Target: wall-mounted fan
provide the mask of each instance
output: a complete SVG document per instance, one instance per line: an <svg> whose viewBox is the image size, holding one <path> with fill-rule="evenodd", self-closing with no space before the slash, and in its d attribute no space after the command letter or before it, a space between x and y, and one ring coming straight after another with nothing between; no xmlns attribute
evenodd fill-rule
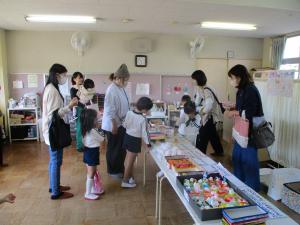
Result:
<svg viewBox="0 0 300 225"><path fill-rule="evenodd" d="M72 35L71 40L71 44L73 48L77 51L79 56L83 56L86 50L90 47L91 43L91 38L89 34L90 33L84 32L76 32Z"/></svg>
<svg viewBox="0 0 300 225"><path fill-rule="evenodd" d="M202 49L204 45L205 40L204 37L200 37L202 36L198 37L194 40L190 42L190 52L191 58L196 59L200 57L201 56L199 56Z"/></svg>

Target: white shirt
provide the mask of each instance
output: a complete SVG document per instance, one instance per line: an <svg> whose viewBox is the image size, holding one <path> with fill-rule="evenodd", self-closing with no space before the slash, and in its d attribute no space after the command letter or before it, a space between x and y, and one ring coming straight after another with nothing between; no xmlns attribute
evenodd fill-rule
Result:
<svg viewBox="0 0 300 225"><path fill-rule="evenodd" d="M100 146L100 141L101 143L104 139L104 137L95 129L93 129L89 131L83 138L83 145L86 147L91 148L95 148Z"/></svg>
<svg viewBox="0 0 300 225"><path fill-rule="evenodd" d="M139 138L143 138L144 142L147 144L151 143L150 142L149 139L147 123L147 119L141 113L137 113L132 111L129 111L126 116L125 120L123 124L123 127L126 128L126 133L131 136Z"/></svg>
<svg viewBox="0 0 300 225"><path fill-rule="evenodd" d="M58 110L58 114L62 119L70 110L71 109L67 106L64 107L64 103L63 100L58 91L52 84L48 84L45 88L44 90L43 99L42 106L43 104L42 123L42 130L46 145L50 145L49 136L49 128L52 117L53 112L57 109L60 109Z"/></svg>
<svg viewBox="0 0 300 225"><path fill-rule="evenodd" d="M182 135L186 134L184 133L185 127L185 122L189 119L187 114L184 113L184 109L181 109L180 111L180 115L179 120L177 124L179 128L178 129L178 133Z"/></svg>
<svg viewBox="0 0 300 225"><path fill-rule="evenodd" d="M122 125L122 122L125 118L126 114L129 110L129 106L130 108L128 97L126 92L124 88L118 86L114 83L112 83L107 89L106 91L104 103L104 107L102 124L102 128L103 130L111 132L112 130L112 119L115 119L118 128Z"/></svg>
<svg viewBox="0 0 300 225"><path fill-rule="evenodd" d="M197 109L201 116L203 125L205 125L209 118L212 116L215 123L218 122L223 121L223 116L221 110L221 109L212 92L208 89L202 88L204 89L199 88L199 89L196 93L195 102Z"/></svg>
<svg viewBox="0 0 300 225"><path fill-rule="evenodd" d="M183 125L183 133L182 135L188 139L195 147L196 144L196 140L198 133L199 135L199 131L201 124L201 116L198 114L197 113L194 119L194 120L189 119L189 118L185 113L186 117L185 116L184 120L181 120L179 125Z"/></svg>

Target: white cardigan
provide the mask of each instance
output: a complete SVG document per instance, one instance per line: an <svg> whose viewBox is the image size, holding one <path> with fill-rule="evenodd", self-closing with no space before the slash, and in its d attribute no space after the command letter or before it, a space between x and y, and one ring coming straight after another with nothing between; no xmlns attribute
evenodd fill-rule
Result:
<svg viewBox="0 0 300 225"><path fill-rule="evenodd" d="M114 83L112 83L107 89L106 91L104 103L104 108L102 124L102 129L106 131L112 132L112 119L115 119L118 128L121 126L124 119L125 119L126 115L130 108L129 101L127 94L124 88L118 86Z"/></svg>
<svg viewBox="0 0 300 225"><path fill-rule="evenodd" d="M49 138L49 127L52 117L53 112L57 109L59 109L58 112L59 115L62 119L65 115L65 114L69 112L70 110L69 106L64 107L64 103L63 100L58 91L52 84L48 84L45 88L44 90L42 106L43 106L42 121L42 129L44 138L47 145L50 145Z"/></svg>

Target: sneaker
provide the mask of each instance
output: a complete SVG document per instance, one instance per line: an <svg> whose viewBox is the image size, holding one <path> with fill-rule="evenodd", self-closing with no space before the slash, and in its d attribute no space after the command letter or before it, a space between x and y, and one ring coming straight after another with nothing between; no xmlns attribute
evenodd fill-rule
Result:
<svg viewBox="0 0 300 225"><path fill-rule="evenodd" d="M130 178L128 183L132 184L136 184L136 183L133 177Z"/></svg>
<svg viewBox="0 0 300 225"><path fill-rule="evenodd" d="M72 116L70 120L72 122L77 120L79 118L76 116Z"/></svg>
<svg viewBox="0 0 300 225"><path fill-rule="evenodd" d="M66 192L61 192L60 194L56 195L52 195L51 198L52 200L65 199L72 198L74 195L72 193Z"/></svg>
<svg viewBox="0 0 300 225"><path fill-rule="evenodd" d="M92 192L91 193L95 195L101 195L105 193L103 192L105 192L103 188L101 188L99 192L93 190L93 189L92 187Z"/></svg>
<svg viewBox="0 0 300 225"><path fill-rule="evenodd" d="M129 183L123 181L121 185L122 188L132 188L136 187L136 184L135 183L131 183L127 182Z"/></svg>
<svg viewBox="0 0 300 225"><path fill-rule="evenodd" d="M98 200L99 198L99 196L94 194L85 194L84 198L85 196L85 200Z"/></svg>

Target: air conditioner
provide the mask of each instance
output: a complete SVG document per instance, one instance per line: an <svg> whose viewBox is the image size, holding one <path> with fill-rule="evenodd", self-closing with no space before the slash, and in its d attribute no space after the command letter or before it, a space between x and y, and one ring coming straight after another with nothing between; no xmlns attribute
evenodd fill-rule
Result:
<svg viewBox="0 0 300 225"><path fill-rule="evenodd" d="M147 53L151 52L153 47L152 44L152 40L147 38L137 38L130 41L130 51L134 53Z"/></svg>
<svg viewBox="0 0 300 225"><path fill-rule="evenodd" d="M262 70L258 71L254 71L252 77L253 75L253 79L256 80L267 80L268 78L268 77L270 70Z"/></svg>

